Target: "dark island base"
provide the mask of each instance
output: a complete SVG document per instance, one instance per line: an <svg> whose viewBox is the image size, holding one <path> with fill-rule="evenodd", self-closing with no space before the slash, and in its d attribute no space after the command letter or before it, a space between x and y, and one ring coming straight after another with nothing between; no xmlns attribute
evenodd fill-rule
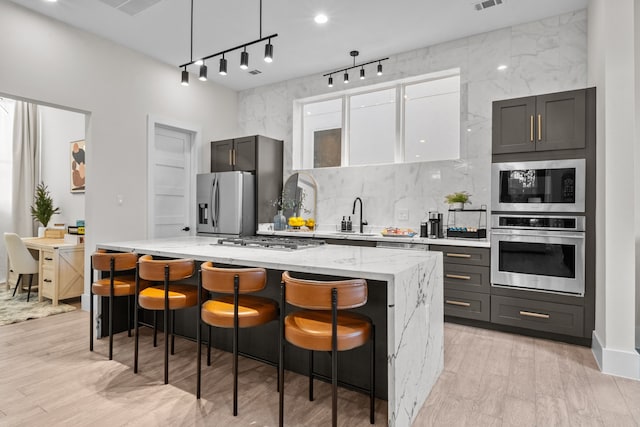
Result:
<svg viewBox="0 0 640 427"><path fill-rule="evenodd" d="M510 333L551 340L564 342L587 347L591 347L592 339L589 338L577 337L534 330L498 324L482 321L450 316L445 316L445 322L454 323L474 327Z"/></svg>
<svg viewBox="0 0 640 427"><path fill-rule="evenodd" d="M368 280L368 301L366 305L353 311L366 315L374 321L376 334L376 382L376 398L387 400L387 282ZM278 359L278 322L274 321L266 325L239 330L239 352L249 357L263 359L275 365ZM360 391L369 390L369 344L359 348L338 353L338 378L344 387ZM176 335L195 341L198 311L197 306L176 311ZM287 344L285 350L285 369L307 376L309 367L309 352ZM114 334L127 330L127 297L115 298L114 311ZM268 283L264 290L255 294L280 301L280 284L282 271L268 269ZM232 329L212 328L212 347L232 352ZM329 377L331 372L331 362L330 353L316 352L314 358L314 371L317 375ZM108 337L108 298L102 298L100 303L102 311L101 326L101 337ZM306 274L291 271L294 276L302 278L322 280L344 279L345 277ZM203 325L202 334L203 369L206 369L206 344L208 337L208 328ZM162 351L153 348L151 343L143 339L140 343L140 351ZM153 325L153 313L143 309L142 322ZM163 324L163 312L158 312L158 330L161 335ZM294 311L295 307L287 306L287 313ZM191 281L194 285L198 282L194 276ZM278 374L274 368L274 376ZM226 265L215 264L222 267Z"/></svg>

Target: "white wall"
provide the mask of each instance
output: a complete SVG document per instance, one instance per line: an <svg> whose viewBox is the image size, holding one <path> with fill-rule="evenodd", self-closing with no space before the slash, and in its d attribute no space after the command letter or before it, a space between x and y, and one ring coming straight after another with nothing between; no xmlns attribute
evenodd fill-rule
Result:
<svg viewBox="0 0 640 427"><path fill-rule="evenodd" d="M6 189L11 189L12 175L12 170L11 166L12 158L12 148L13 122L15 103L12 99L6 99L0 100L0 234L12 231L11 208L12 201L11 192ZM0 243L0 283L4 282L6 278L7 268L7 255L3 239Z"/></svg>
<svg viewBox="0 0 640 427"><path fill-rule="evenodd" d="M3 57L0 63L0 92L56 106L64 106L90 114L87 137L87 183L85 216L87 229L85 267L88 273L88 256L98 242L146 238L147 223L147 165L147 115L201 126L203 134L198 156L199 171L206 171L210 161L208 141L237 136L237 93L209 82L203 83L193 76L189 88L181 87L179 68L166 65L106 40L29 11L8 1L0 1L0 51ZM125 203L119 207L116 197L120 193Z"/></svg>
<svg viewBox="0 0 640 427"><path fill-rule="evenodd" d="M472 194L473 208L490 202L491 130L492 101L517 97L586 87L587 39L587 16L584 10L393 55L384 64L384 75L379 77L373 76L363 81L356 79L348 85L352 88L460 67L461 91L460 160L407 164L318 169L310 171L319 184L317 220L321 223L338 223L343 215L350 214L354 197L359 196L364 200L364 215L371 225L418 227L427 210L434 208L445 212L444 194L465 190ZM239 92L239 125L243 134L262 134L284 140L284 175L288 176L292 169L293 100L336 92L344 88L337 78L333 88L327 88L327 81L319 70L318 74ZM400 209L409 209L409 218L406 222L398 219ZM501 63L510 67L504 72L495 70Z"/></svg>
<svg viewBox="0 0 640 427"><path fill-rule="evenodd" d="M640 379L640 359L635 349L636 301L637 297L636 248L640 230L638 226L638 190L640 183L637 170L638 156L638 138L635 134L638 117L635 85L638 79L634 74L635 68L634 31L637 1L631 0L617 0L614 6L603 0L591 0L589 8L589 83L597 86L597 212L596 235L597 243L596 264L596 326L593 343L594 353L602 370L607 373Z"/></svg>
<svg viewBox="0 0 640 427"><path fill-rule="evenodd" d="M71 169L70 142L85 139L85 114L44 106L40 106L39 111L40 116L41 156L41 179L48 187L55 204L62 212L53 216L50 225L51 226L55 223L63 223L67 225L75 225L76 219L85 219L85 193L70 193L70 175Z"/></svg>

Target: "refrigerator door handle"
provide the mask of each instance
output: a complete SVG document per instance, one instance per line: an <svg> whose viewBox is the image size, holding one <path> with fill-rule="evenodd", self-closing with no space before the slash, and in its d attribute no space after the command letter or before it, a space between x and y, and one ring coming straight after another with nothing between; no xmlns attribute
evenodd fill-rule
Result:
<svg viewBox="0 0 640 427"><path fill-rule="evenodd" d="M216 181L217 177L214 177L214 179L211 186L210 197L210 201L209 205L211 221L211 226L215 228L216 226L215 206L214 204L215 202L214 196L215 192Z"/></svg>
<svg viewBox="0 0 640 427"><path fill-rule="evenodd" d="M215 221L215 227L219 227L220 207L220 185L217 175L215 180L214 187L214 195L215 203L214 207Z"/></svg>

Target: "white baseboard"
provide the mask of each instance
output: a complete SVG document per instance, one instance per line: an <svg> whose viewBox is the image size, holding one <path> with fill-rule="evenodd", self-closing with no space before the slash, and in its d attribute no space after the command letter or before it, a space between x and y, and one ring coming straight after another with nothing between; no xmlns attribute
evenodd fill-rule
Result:
<svg viewBox="0 0 640 427"><path fill-rule="evenodd" d="M602 342L599 338L595 330L592 332L592 352L601 371L606 374L618 376L638 380L640 380L640 355L636 350L630 351L611 349L602 346Z"/></svg>

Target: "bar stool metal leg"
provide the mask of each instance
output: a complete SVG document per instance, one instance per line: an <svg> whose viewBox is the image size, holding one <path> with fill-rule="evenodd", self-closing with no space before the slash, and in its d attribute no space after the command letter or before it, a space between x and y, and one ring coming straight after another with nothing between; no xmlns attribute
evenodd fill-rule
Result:
<svg viewBox="0 0 640 427"><path fill-rule="evenodd" d="M164 307L164 348L164 383L168 385L168 379L169 375L168 368L169 344L169 291L168 287L169 279L169 266L165 264L164 298L165 296Z"/></svg>
<svg viewBox="0 0 640 427"><path fill-rule="evenodd" d="M371 329L371 340L370 347L371 345L370 354L370 423L375 425L375 326L372 322Z"/></svg>
<svg viewBox="0 0 640 427"><path fill-rule="evenodd" d="M127 295L127 317L128 333L128 337L131 337L131 295Z"/></svg>
<svg viewBox="0 0 640 427"><path fill-rule="evenodd" d="M171 324L171 355L175 355L175 319L176 311L174 310L170 310Z"/></svg>
<svg viewBox="0 0 640 427"><path fill-rule="evenodd" d="M93 337L94 317L94 309L93 296L92 285L94 281L94 275L93 262L91 263L90 274L90 284L91 282L90 289L90 351L93 351Z"/></svg>
<svg viewBox="0 0 640 427"><path fill-rule="evenodd" d="M314 351L310 349L309 354L309 401L313 401L314 399L313 382L314 376L313 372L314 360Z"/></svg>
<svg viewBox="0 0 640 427"><path fill-rule="evenodd" d="M233 373L234 377L233 390L233 415L237 417L237 399L238 377L238 333L239 327L238 308L239 280L239 276L236 274L234 278L234 325L233 348Z"/></svg>
<svg viewBox="0 0 640 427"><path fill-rule="evenodd" d="M337 427L337 351L337 289L333 287L332 292L332 349L331 353L332 363L332 426Z"/></svg>
<svg viewBox="0 0 640 427"><path fill-rule="evenodd" d="M155 310L154 309L153 314L154 329L153 332L153 347L157 347L157 313L159 313Z"/></svg>
<svg viewBox="0 0 640 427"><path fill-rule="evenodd" d="M136 268L135 292L134 303L135 310L134 311L134 325L135 329L134 336L135 334L134 355L134 373L138 373L138 359L139 337L139 323L138 314L139 308L138 304L139 284L139 277L138 268Z"/></svg>
<svg viewBox="0 0 640 427"><path fill-rule="evenodd" d="M201 330L202 326L201 313L200 313L202 305L202 273L200 269L198 272L198 289L197 302L198 312L196 324L197 326L196 331L197 353L197 399L201 399Z"/></svg>
<svg viewBox="0 0 640 427"><path fill-rule="evenodd" d="M284 333L285 301L285 283L281 281L281 305L280 303L281 316L279 322L279 367L278 365L279 373L278 372L280 388L279 393L279 427L283 427L284 407L284 345L285 347Z"/></svg>

